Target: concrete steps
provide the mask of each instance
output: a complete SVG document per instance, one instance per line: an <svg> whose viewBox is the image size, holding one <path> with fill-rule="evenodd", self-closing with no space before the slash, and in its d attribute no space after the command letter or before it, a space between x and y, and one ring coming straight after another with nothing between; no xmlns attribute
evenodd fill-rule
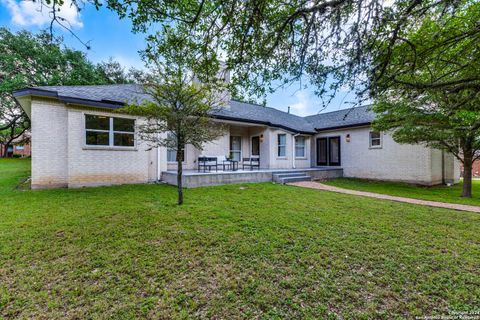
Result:
<svg viewBox="0 0 480 320"><path fill-rule="evenodd" d="M283 184L291 182L307 181L311 181L312 180L311 176L307 175L304 171L293 171L291 172L274 172L273 175L273 181L279 183Z"/></svg>

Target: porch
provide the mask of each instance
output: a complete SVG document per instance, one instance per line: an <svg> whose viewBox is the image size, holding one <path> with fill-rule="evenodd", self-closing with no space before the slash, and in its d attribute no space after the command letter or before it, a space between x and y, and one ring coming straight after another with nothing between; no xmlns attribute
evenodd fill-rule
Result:
<svg viewBox="0 0 480 320"><path fill-rule="evenodd" d="M240 169L236 171L223 171L199 172L196 170L184 170L182 182L184 187L190 188L229 184L253 183L268 182L276 182L281 183L305 180L319 180L336 178L344 176L342 167L313 167L315 168L291 169L274 169L244 170ZM177 185L177 172L173 170L162 172L161 180L168 184Z"/></svg>

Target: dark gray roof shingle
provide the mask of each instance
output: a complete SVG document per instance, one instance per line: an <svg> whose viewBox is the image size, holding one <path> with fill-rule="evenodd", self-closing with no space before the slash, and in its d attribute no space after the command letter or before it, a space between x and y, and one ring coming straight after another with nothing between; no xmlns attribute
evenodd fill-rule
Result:
<svg viewBox="0 0 480 320"><path fill-rule="evenodd" d="M330 112L322 113L316 115L308 116L304 118L317 130L325 130L331 128L338 128L359 125L366 124L370 124L375 118L375 113L370 110L370 106L363 106L359 107L351 108Z"/></svg>
<svg viewBox="0 0 480 320"><path fill-rule="evenodd" d="M324 130L328 128L343 127L369 123L373 120L375 116L373 112L369 111L367 107L360 107L319 114L305 117L301 117L272 108L233 100L231 100L229 108L220 109L215 111L213 116L221 119L237 121L258 123L281 128L301 133L314 133L318 130ZM134 84L118 84L114 85L65 86L42 86L20 90L18 92L18 96L25 94L33 94L30 89L35 90L35 94L42 95L42 92L36 90L44 90L51 93L67 102L73 103L72 99L77 99L97 103L100 107L119 108L124 102L136 102L140 103L146 100L150 100L151 96L145 92L142 85Z"/></svg>

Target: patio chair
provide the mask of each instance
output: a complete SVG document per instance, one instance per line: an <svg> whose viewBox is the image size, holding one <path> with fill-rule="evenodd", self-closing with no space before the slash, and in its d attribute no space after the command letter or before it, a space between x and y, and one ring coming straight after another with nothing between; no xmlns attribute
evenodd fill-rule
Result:
<svg viewBox="0 0 480 320"><path fill-rule="evenodd" d="M260 157L258 156L252 156L249 158L243 158L243 162L242 160L243 165L243 169L245 169L245 167L250 167L250 170L254 170L252 169L255 168L259 169L260 167Z"/></svg>
<svg viewBox="0 0 480 320"><path fill-rule="evenodd" d="M214 166L215 168L215 170L218 171L218 164L217 157L200 156L198 159L198 172L200 172L201 168L203 168L203 172L210 171L211 171Z"/></svg>

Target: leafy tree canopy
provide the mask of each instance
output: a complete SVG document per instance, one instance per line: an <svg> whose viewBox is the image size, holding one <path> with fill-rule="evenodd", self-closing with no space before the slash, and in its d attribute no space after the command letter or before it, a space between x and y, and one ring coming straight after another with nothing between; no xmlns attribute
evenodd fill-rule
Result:
<svg viewBox="0 0 480 320"><path fill-rule="evenodd" d="M327 101L338 89L348 86L363 94L368 92L370 76L382 76L391 56L391 47L397 44L411 28L416 28L426 16L436 12L440 16L455 11L469 0L395 0L388 4L381 0L291 0L287 1L273 0L182 0L175 1L111 0L102 3L98 0L89 1L97 6L105 5L122 16L131 19L134 31L150 33L151 29L157 31L149 36L147 52L155 56L166 54L181 41L190 47L186 59L190 59L190 64L197 74L215 75L215 65L210 64L222 57L228 66L234 70L233 81L240 88L239 93L262 95L275 89L277 85L284 85L305 77L316 89L316 93ZM48 4L61 0L48 0ZM385 57L381 61L375 57ZM85 3L78 0L75 4Z"/></svg>
<svg viewBox="0 0 480 320"><path fill-rule="evenodd" d="M421 143L453 154L464 163L465 170L464 181L464 196L470 196L471 167L473 161L480 158L480 77L478 73L480 69L480 3L473 3L464 6L454 13L443 14L439 12L433 13L424 19L418 28L411 28L401 41L390 48L391 55L389 64L382 70L383 76L372 80L372 92L375 99L375 110L379 115L375 127L380 130L393 130L393 136L396 141L406 143Z"/></svg>
<svg viewBox="0 0 480 320"><path fill-rule="evenodd" d="M12 95L13 91L31 86L60 85L78 85L103 84L134 81L119 67L117 62L111 61L97 65L89 61L83 52L62 46L62 38L54 38L46 31L35 34L25 31L13 33L6 28L0 28L0 130L6 129L12 133L11 137L5 140L7 144L13 140L18 130L23 132L29 128L29 120L23 111L16 103ZM117 69L109 68L112 63L116 65Z"/></svg>

